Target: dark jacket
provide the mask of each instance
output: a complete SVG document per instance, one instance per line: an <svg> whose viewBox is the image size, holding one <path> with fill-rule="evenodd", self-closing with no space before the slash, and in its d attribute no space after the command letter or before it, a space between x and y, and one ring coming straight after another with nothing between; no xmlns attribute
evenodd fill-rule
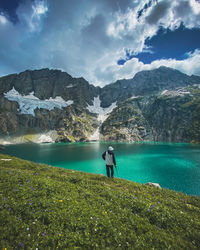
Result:
<svg viewBox="0 0 200 250"><path fill-rule="evenodd" d="M102 154L102 158L105 160L106 160L106 152L108 152L108 154L112 155L113 164L116 165L115 155L114 155L113 151L108 151L110 150L106 151Z"/></svg>

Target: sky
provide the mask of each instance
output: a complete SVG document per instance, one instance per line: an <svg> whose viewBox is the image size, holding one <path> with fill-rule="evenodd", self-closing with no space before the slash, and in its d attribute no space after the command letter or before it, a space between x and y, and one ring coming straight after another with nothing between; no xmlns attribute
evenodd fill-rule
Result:
<svg viewBox="0 0 200 250"><path fill-rule="evenodd" d="M59 69L68 73L74 77L83 77L93 85L103 86L121 79L131 79L138 71L155 69L162 65L176 69L189 75L200 75L200 0L93 0L0 0L0 76L24 71L44 68Z"/></svg>

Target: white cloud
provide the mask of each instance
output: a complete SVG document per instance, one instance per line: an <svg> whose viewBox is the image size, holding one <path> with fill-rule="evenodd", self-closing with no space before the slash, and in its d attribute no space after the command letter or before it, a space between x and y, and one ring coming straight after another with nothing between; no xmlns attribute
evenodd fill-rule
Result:
<svg viewBox="0 0 200 250"><path fill-rule="evenodd" d="M149 67L152 68L156 68L162 65L169 67L171 67L181 71L189 75L200 75L200 50L196 49L192 54L192 52L188 53L188 58L183 60L177 60L173 59L165 60L158 60L151 63Z"/></svg>
<svg viewBox="0 0 200 250"><path fill-rule="evenodd" d="M151 37L157 32L157 28L149 25L145 25L145 19L143 18L138 19L138 8L132 9L129 8L126 13L117 12L115 15L114 20L112 20L108 26L107 30L107 34L113 38L118 39L122 41L125 39L126 43L126 46L134 48L134 53L138 53L142 51L144 47L145 40L147 37Z"/></svg>
<svg viewBox="0 0 200 250"><path fill-rule="evenodd" d="M40 1L36 1L33 5L32 7L34 12L33 11L33 15L38 16L40 16L44 14L48 11L47 4L46 6L45 2Z"/></svg>
<svg viewBox="0 0 200 250"><path fill-rule="evenodd" d="M8 22L7 21L6 17L2 14L0 14L0 24L4 25Z"/></svg>
<svg viewBox="0 0 200 250"><path fill-rule="evenodd" d="M146 65L134 58L123 65L117 65L118 59L126 57L125 49L129 49L135 54L148 51L152 52L155 48L148 48L145 44L146 39L155 36L161 26L168 29L175 30L183 22L184 26L190 28L200 28L200 3L194 0L183 1L177 0L167 0L153 1L149 6L144 8L145 4L151 3L149 0L142 0L138 1L126 0L121 1L115 0L86 0L82 1L76 0L59 0L59 2L54 0L38 0L34 1L29 0L22 1L17 10L17 14L19 22L14 25L1 14L0 17L0 59L1 74L5 74L23 71L28 68L33 69L45 67L61 69L76 77L82 76L91 83L101 85L113 82L118 79L133 77L135 73L141 70L154 68L163 64L170 67L174 67L188 74L200 74L198 67L200 60L198 50L190 54L187 59L180 61L174 59L155 61L150 64Z"/></svg>
<svg viewBox="0 0 200 250"><path fill-rule="evenodd" d="M156 60L154 61L150 64L145 64L141 62L136 58L134 58L128 61L122 66L123 65L110 64L106 67L105 65L101 68L100 64L97 68L101 70L99 70L99 74L107 74L106 78L110 80L112 77L113 81L115 81L121 79L129 79L133 77L137 72L144 70L149 70L159 68L160 66L164 66L173 68L181 71L189 75L200 75L200 50L196 49L192 54L192 52L188 53L188 58L184 59L185 60L168 59ZM106 82L109 83L110 81Z"/></svg>
<svg viewBox="0 0 200 250"><path fill-rule="evenodd" d="M18 27L20 26L21 28L26 29L26 32L38 32L42 30L43 20L42 18L46 16L44 15L48 12L48 8L46 0L34 0L36 1L27 0L26 2L22 2L17 10L17 13L20 23Z"/></svg>

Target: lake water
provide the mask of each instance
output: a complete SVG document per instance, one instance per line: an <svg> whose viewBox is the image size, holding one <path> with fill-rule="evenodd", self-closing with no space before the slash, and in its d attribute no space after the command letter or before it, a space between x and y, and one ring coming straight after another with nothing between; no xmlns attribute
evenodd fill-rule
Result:
<svg viewBox="0 0 200 250"><path fill-rule="evenodd" d="M103 159L101 157L102 154L108 147L111 144L114 148L118 169L118 177L140 183L153 182L159 183L163 187L190 194L200 196L200 145L166 143L104 143L92 142L90 143L72 143L50 144L36 144L6 145L3 153L40 163L45 163L51 165L69 169L79 170L81 171L106 175L106 171Z"/></svg>

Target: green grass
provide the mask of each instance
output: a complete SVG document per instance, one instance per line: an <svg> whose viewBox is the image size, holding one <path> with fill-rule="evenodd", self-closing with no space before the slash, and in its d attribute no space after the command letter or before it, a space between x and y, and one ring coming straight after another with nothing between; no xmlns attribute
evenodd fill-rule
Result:
<svg viewBox="0 0 200 250"><path fill-rule="evenodd" d="M0 192L0 216L1 221L0 234L0 249L106 249L200 249L200 198L165 189L159 189L117 178L111 179L101 175L90 174L43 165L0 154L1 183ZM11 161L3 161L2 158L9 158Z"/></svg>

